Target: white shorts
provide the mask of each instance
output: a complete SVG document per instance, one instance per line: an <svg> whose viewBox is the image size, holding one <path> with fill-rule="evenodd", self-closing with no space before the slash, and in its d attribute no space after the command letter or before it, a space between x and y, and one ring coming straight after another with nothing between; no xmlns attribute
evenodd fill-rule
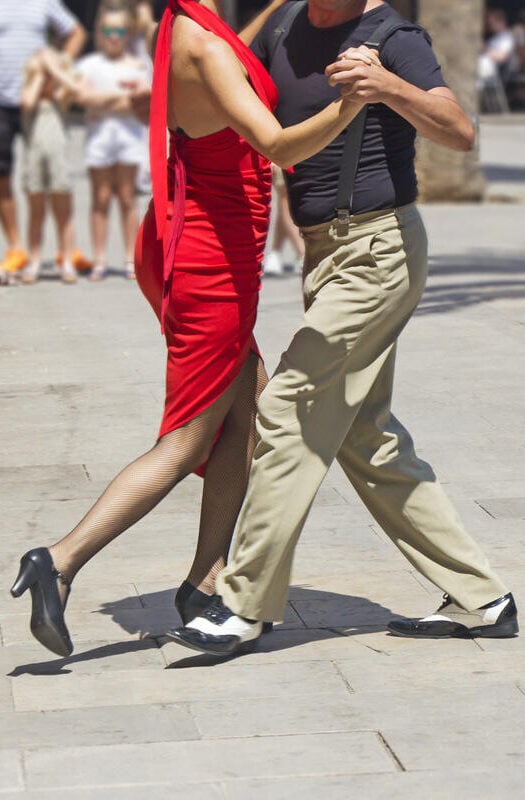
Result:
<svg viewBox="0 0 525 800"><path fill-rule="evenodd" d="M86 128L85 151L85 163L88 168L103 168L110 167L116 164L133 165L141 165L144 156L143 126L133 118L112 116L99 121L89 121Z"/></svg>

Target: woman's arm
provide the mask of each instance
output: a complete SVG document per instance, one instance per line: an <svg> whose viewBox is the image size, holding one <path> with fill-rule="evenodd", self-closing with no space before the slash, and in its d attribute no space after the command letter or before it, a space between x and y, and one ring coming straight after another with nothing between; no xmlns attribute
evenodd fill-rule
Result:
<svg viewBox="0 0 525 800"><path fill-rule="evenodd" d="M287 0L271 0L268 5L261 10L238 34L239 38L247 45L249 46L272 14L287 2Z"/></svg>
<svg viewBox="0 0 525 800"><path fill-rule="evenodd" d="M363 106L363 100L336 99L318 113L298 124L285 128L281 126L274 116L259 99L249 83L238 60L228 45L216 37L206 39L193 55L193 61L202 86L205 90L216 111L217 117L225 127L230 127L245 139L254 148L282 168L286 168L310 157L326 146L345 129Z"/></svg>

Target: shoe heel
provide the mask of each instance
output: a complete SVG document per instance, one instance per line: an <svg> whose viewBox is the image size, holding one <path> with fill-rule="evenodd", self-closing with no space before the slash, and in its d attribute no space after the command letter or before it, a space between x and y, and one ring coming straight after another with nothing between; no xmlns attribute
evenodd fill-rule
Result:
<svg viewBox="0 0 525 800"><path fill-rule="evenodd" d="M13 597L19 597L38 580L38 573L36 568L32 561L28 560L21 562L20 570L16 580L10 591Z"/></svg>
<svg viewBox="0 0 525 800"><path fill-rule="evenodd" d="M273 622L263 622L262 633L265 634L270 633L273 629Z"/></svg>

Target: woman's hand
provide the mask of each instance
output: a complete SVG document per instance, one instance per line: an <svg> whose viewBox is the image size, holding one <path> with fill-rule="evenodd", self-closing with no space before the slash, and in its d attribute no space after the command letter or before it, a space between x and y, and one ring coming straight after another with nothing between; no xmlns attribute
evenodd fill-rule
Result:
<svg viewBox="0 0 525 800"><path fill-rule="evenodd" d="M337 61L327 66L325 72L332 86L340 85L343 97L368 103L374 103L383 102L385 97L393 88L397 77L382 66L377 51L362 45L357 48L350 48L339 55Z"/></svg>

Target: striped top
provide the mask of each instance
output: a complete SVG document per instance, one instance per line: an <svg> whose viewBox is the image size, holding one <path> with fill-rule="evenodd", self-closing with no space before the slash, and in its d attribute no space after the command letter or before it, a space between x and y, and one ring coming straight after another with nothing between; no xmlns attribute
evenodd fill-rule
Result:
<svg viewBox="0 0 525 800"><path fill-rule="evenodd" d="M24 66L32 54L46 46L48 41L48 33L51 31L61 38L69 35L78 23L76 19L60 0L1 0L0 17L0 106L20 106L20 95L22 86Z"/></svg>

